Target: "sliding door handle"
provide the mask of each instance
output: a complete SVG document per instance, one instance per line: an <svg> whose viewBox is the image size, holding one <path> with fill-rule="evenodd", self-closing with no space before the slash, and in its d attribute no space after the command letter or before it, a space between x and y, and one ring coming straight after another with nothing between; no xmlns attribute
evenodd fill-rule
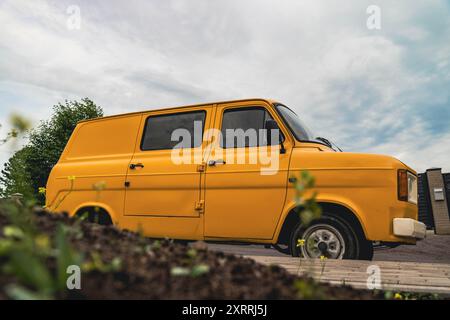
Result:
<svg viewBox="0 0 450 320"><path fill-rule="evenodd" d="M220 160L210 160L208 163L209 166L223 165L227 163L222 159L218 159Z"/></svg>

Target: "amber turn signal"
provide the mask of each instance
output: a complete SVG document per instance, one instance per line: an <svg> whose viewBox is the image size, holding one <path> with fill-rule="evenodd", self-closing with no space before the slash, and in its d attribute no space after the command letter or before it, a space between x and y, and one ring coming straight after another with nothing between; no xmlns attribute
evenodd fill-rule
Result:
<svg viewBox="0 0 450 320"><path fill-rule="evenodd" d="M401 201L408 201L408 183L407 170L401 169L399 170L398 171L398 199Z"/></svg>

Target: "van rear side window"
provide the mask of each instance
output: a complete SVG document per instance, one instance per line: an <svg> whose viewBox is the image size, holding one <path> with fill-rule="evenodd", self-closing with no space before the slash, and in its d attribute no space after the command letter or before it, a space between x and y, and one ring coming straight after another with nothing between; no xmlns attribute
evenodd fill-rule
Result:
<svg viewBox="0 0 450 320"><path fill-rule="evenodd" d="M199 111L151 116L147 118L143 137L141 145L141 150L145 151L156 150L161 150L177 148L191 148L199 147L202 143L203 134L206 111Z"/></svg>

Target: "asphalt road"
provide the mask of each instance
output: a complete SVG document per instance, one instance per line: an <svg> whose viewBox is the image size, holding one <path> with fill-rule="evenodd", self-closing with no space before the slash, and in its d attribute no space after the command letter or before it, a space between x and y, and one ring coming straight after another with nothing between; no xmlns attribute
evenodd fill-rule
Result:
<svg viewBox="0 0 450 320"><path fill-rule="evenodd" d="M373 261L394 261L417 262L440 263L450 264L450 235L428 235L426 239L420 241L415 245L402 245L396 248L389 249L385 248L379 248L375 250ZM220 244L208 244L209 250L214 250L241 255L266 256L278 256L287 257L274 249L267 249L259 245L242 245Z"/></svg>

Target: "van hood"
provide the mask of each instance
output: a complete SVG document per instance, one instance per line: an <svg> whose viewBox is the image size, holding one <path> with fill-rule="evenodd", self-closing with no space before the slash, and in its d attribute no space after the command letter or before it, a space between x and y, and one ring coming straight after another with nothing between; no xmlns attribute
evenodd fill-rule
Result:
<svg viewBox="0 0 450 320"><path fill-rule="evenodd" d="M398 159L394 157L387 155L364 153L342 152L335 152L327 147L319 144L309 144L306 146L298 147L294 149L292 161L302 163L302 166L314 168L320 164L325 167L364 169L406 169L417 175L417 172L412 168ZM302 157L300 153L304 152L308 152L309 157Z"/></svg>

